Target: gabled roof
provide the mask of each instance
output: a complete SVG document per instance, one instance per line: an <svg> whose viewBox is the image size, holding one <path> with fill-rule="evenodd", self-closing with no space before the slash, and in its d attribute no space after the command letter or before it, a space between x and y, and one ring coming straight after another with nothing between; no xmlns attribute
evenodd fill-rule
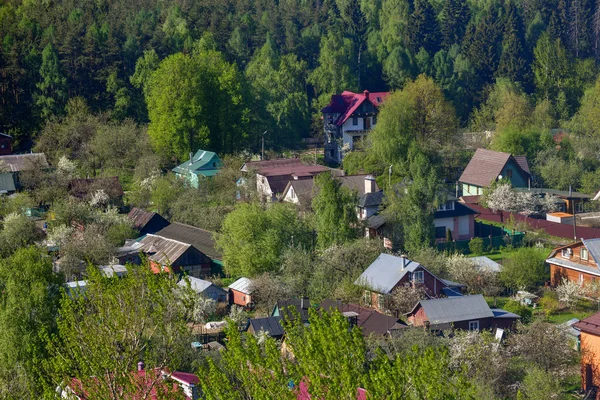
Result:
<svg viewBox="0 0 600 400"><path fill-rule="evenodd" d="M281 176L285 175L308 176L318 174L318 173L330 170L329 168L321 165L305 165L300 158L292 158L286 159L282 158L278 159L257 161L249 161L244 164L241 169L242 172L247 172L254 170L259 174L265 176Z"/></svg>
<svg viewBox="0 0 600 400"><path fill-rule="evenodd" d="M500 264L496 262L485 256L479 256L477 257L473 257L469 259L475 264L475 265L481 269L485 269L494 272L500 272L501 266Z"/></svg>
<svg viewBox="0 0 600 400"><path fill-rule="evenodd" d="M383 191L377 191L379 192L374 192L362 194L359 198L358 203L359 207L378 207L383 203L383 199L384 195Z"/></svg>
<svg viewBox="0 0 600 400"><path fill-rule="evenodd" d="M479 294L480 295L461 296L437 299L421 300L409 314L415 311L417 307L421 306L427 317L430 324L433 325L470 320L494 317L494 314L488 305L483 296Z"/></svg>
<svg viewBox="0 0 600 400"><path fill-rule="evenodd" d="M139 231L142 232L148 223L149 224L154 217L155 219L160 222L156 222L160 228L156 230L160 230L170 224L168 221L158 213L147 211L140 208L135 207L130 210L128 217L132 220L134 228ZM146 232L149 233L154 233L152 232ZM154 229L156 229L155 225Z"/></svg>
<svg viewBox="0 0 600 400"><path fill-rule="evenodd" d="M172 223L156 233L157 235L191 245L212 259L222 259L222 254L215 248L215 244L212 232L188 225L176 222Z"/></svg>
<svg viewBox="0 0 600 400"><path fill-rule="evenodd" d="M309 317L308 309L310 308L310 300L307 298L293 298L295 299L278 300L273 310L272 314L274 314L276 310L279 312L279 316L284 318L289 317L292 321L298 314L302 321L308 321ZM295 309L295 312L291 310L291 309Z"/></svg>
<svg viewBox="0 0 600 400"><path fill-rule="evenodd" d="M148 234L134 245L142 252L149 254L148 258L162 265L172 264L182 256L191 247L191 245L157 235L152 234Z"/></svg>
<svg viewBox="0 0 600 400"><path fill-rule="evenodd" d="M25 170L29 170L33 168L50 168L44 153L28 153L26 154L12 155L8 155L0 156L0 165L4 164L9 172L16 172Z"/></svg>
<svg viewBox="0 0 600 400"><path fill-rule="evenodd" d="M463 216L477 214L477 212L465 205L457 201L454 201L454 210L447 210L443 211L437 210L434 213L434 219L441 218L445 218Z"/></svg>
<svg viewBox="0 0 600 400"><path fill-rule="evenodd" d="M247 278L243 277L237 280L230 285L229 284L229 289L235 290L240 292L246 294L250 295L252 293L251 284L251 280Z"/></svg>
<svg viewBox="0 0 600 400"><path fill-rule="evenodd" d="M375 291L384 294L390 293L408 272L414 272L417 268L422 268L426 270L421 264L411 260L382 253L378 257L360 276L354 283L357 285L364 285Z"/></svg>
<svg viewBox="0 0 600 400"><path fill-rule="evenodd" d="M227 291L215 285L211 282L201 279L189 276L186 276L178 282L178 286L184 287L188 286L186 280L189 281L191 289L195 292L199 294L203 292L209 288L209 287L214 286L216 290L220 291L224 293Z"/></svg>
<svg viewBox="0 0 600 400"><path fill-rule="evenodd" d="M359 202L369 203L371 205L377 205L381 204L381 199L383 198L383 194L375 182L375 188L376 192L367 194L365 192L365 179L370 175L366 175L351 175L334 177L341 183L341 186L346 188L353 192L357 193L359 197ZM282 192L282 199L292 187L301 205L310 205L313 199L318 193L318 192L313 179L295 179L288 182L285 188Z"/></svg>
<svg viewBox="0 0 600 400"><path fill-rule="evenodd" d="M263 318L255 318L249 320L249 325L251 326L254 333L257 334L262 330L272 337L280 337L284 335L284 330L280 323L282 317L267 317Z"/></svg>
<svg viewBox="0 0 600 400"><path fill-rule="evenodd" d="M363 336L368 336L372 333L379 335L385 335L386 333L395 331L406 328L408 326L397 318L380 313L373 309L354 304L346 304L338 300L326 299L321 304L321 308L327 311L330 309L336 309L342 313L347 312L353 312L357 313L357 326L361 329Z"/></svg>
<svg viewBox="0 0 600 400"><path fill-rule="evenodd" d="M386 221L386 219L385 215L381 214L377 214L368 218L367 221L368 228L377 229L378 229L384 225L385 225Z"/></svg>
<svg viewBox="0 0 600 400"><path fill-rule="evenodd" d="M518 165L520 166L522 170L529 174L530 174L529 166L528 163L527 159L525 155L516 155L518 156L513 156Z"/></svg>
<svg viewBox="0 0 600 400"><path fill-rule="evenodd" d="M596 238L594 239L581 239L582 243L587 249L589 253L590 254L597 265L600 266L600 238Z"/></svg>
<svg viewBox="0 0 600 400"><path fill-rule="evenodd" d="M338 95L333 95L328 106L320 110L324 113L329 113L340 114L335 123L339 126L343 125L346 120L366 101L369 101L373 106L378 107L382 104L389 95L389 92L380 92L370 93L369 91L365 91L361 94L355 93L349 91L345 91Z"/></svg>
<svg viewBox="0 0 600 400"><path fill-rule="evenodd" d="M582 332L596 335L600 337L600 313L596 313L572 325L572 327L578 329Z"/></svg>
<svg viewBox="0 0 600 400"><path fill-rule="evenodd" d="M518 171L525 177L529 177L530 174L522 168L525 166L526 160L521 159L521 164L510 153L499 152L486 149L478 148L458 181L482 187L488 187L490 183L496 180L501 173L506 164L512 159L519 168Z"/></svg>
<svg viewBox="0 0 600 400"><path fill-rule="evenodd" d="M204 175L214 175L217 170L222 166L219 158L216 153L204 150L198 150L192 157L191 159L186 161L173 169L173 172L178 173L190 173L188 172L198 173ZM207 170L208 174L202 173Z"/></svg>

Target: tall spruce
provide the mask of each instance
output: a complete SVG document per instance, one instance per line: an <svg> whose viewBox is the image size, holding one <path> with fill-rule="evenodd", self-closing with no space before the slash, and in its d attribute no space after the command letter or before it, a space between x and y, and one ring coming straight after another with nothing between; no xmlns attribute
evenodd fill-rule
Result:
<svg viewBox="0 0 600 400"><path fill-rule="evenodd" d="M356 70L358 87L361 88L362 59L361 59L366 40L367 26L366 18L360 7L360 2L352 0L350 0L341 5L340 11L346 35L353 40L356 48Z"/></svg>
<svg viewBox="0 0 600 400"><path fill-rule="evenodd" d="M62 72L57 51L51 42L44 49L42 53L42 63L39 72L42 80L36 85L39 92L36 97L36 105L40 108L40 112L43 118L48 118L54 115L62 114L68 96L67 91L67 81Z"/></svg>
<svg viewBox="0 0 600 400"><path fill-rule="evenodd" d="M496 10L488 10L483 16L480 21L468 27L463 42L463 51L477 72L484 83L490 83L497 69L501 52L501 27Z"/></svg>
<svg viewBox="0 0 600 400"><path fill-rule="evenodd" d="M593 11L592 0L572 0L568 10L568 44L571 51L577 58L590 56L591 52L593 39L592 38L592 21Z"/></svg>
<svg viewBox="0 0 600 400"><path fill-rule="evenodd" d="M461 43L466 32L466 28L470 19L470 10L466 0L448 0L445 1L440 15L441 21L440 27L442 35L442 44L444 48L448 48L457 43Z"/></svg>
<svg viewBox="0 0 600 400"><path fill-rule="evenodd" d="M436 14L429 0L414 0L414 8L410 18L409 32L409 46L413 54L417 54L422 47L432 56L439 50L441 42L441 36Z"/></svg>
<svg viewBox="0 0 600 400"><path fill-rule="evenodd" d="M547 31L551 38L556 39L560 39L562 43L567 43L568 39L568 13L567 0L558 0L555 7L552 9L548 23Z"/></svg>
<svg viewBox="0 0 600 400"><path fill-rule="evenodd" d="M514 2L511 1L506 3L506 15L504 29L504 35L502 43L502 52L499 63L499 68L496 76L509 78L511 81L525 83L529 80L529 59L525 42L525 37L522 19Z"/></svg>

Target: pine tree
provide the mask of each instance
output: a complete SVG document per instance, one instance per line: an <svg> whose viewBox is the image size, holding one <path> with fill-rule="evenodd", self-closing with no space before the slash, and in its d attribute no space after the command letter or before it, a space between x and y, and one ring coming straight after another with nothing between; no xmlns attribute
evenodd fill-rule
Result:
<svg viewBox="0 0 600 400"><path fill-rule="evenodd" d="M61 69L57 51L50 42L44 49L42 53L42 64L39 71L42 80L36 85L40 92L37 96L36 101L37 106L40 107L40 112L43 118L47 118L51 116L61 114L67 99L67 83Z"/></svg>
<svg viewBox="0 0 600 400"><path fill-rule="evenodd" d="M524 29L520 15L517 8L513 2L507 2L506 16L502 46L502 52L497 73L497 76L509 78L513 82L518 82L525 83L529 78L528 61L529 57L527 57L525 44Z"/></svg>
<svg viewBox="0 0 600 400"><path fill-rule="evenodd" d="M428 0L415 0L414 5L414 9L411 15L409 29L409 46L413 54L417 54L422 46L428 52L426 53L433 55L439 50L441 41L441 36L438 23L434 9Z"/></svg>
<svg viewBox="0 0 600 400"><path fill-rule="evenodd" d="M447 0L444 3L441 13L441 22L442 44L444 48L448 48L456 43L461 43L466 31L466 28L470 19L470 11L468 5L465 0Z"/></svg>

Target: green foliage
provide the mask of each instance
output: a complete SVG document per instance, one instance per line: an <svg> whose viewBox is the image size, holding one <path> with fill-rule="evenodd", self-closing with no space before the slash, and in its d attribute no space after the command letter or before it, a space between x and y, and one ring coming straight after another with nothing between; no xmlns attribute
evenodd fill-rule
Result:
<svg viewBox="0 0 600 400"><path fill-rule="evenodd" d="M218 152L230 152L241 147L247 137L248 110L246 106L247 99L243 79L235 64L228 64L220 52L213 50L202 50L191 55L187 55L180 53L170 56L161 62L157 70L153 72L148 81L145 94L150 122L148 130L154 149L161 154L176 157L180 160L187 159L189 152L194 152L199 148L209 148Z"/></svg>
<svg viewBox="0 0 600 400"><path fill-rule="evenodd" d="M46 378L43 362L49 357L45 344L46 338L56 330L56 316L60 294L60 277L53 273L51 260L35 247L20 248L15 254L0 261L0 280L2 284L0 307L0 359L2 363L0 370L0 393L4 398L39 398L44 387Z"/></svg>
<svg viewBox="0 0 600 400"><path fill-rule="evenodd" d="M37 95L36 104L40 109L40 112L43 118L49 118L53 116L57 116L61 114L67 99L67 79L63 75L57 51L50 42L44 49L42 53L42 63L39 72L42 80L36 85L39 91Z"/></svg>
<svg viewBox="0 0 600 400"><path fill-rule="evenodd" d="M521 317L520 321L525 324L531 323L532 319L532 310L528 306L522 305L518 302L513 300L509 300L511 301L506 302L502 308L507 311L517 314Z"/></svg>
<svg viewBox="0 0 600 400"><path fill-rule="evenodd" d="M43 234L40 229L36 226L35 222L22 214L13 213L5 216L2 222L2 229L0 232L0 253L4 258L15 252L20 248L32 245L37 241L41 239Z"/></svg>
<svg viewBox="0 0 600 400"><path fill-rule="evenodd" d="M484 252L484 248L483 239L479 237L473 237L469 242L469 250L472 254L479 255L483 253Z"/></svg>
<svg viewBox="0 0 600 400"><path fill-rule="evenodd" d="M536 288L546 282L549 278L549 274L545 266L546 250L529 247L522 247L517 250L505 261L500 273L500 278L506 287L515 290L531 290Z"/></svg>
<svg viewBox="0 0 600 400"><path fill-rule="evenodd" d="M357 231L356 227L357 219L356 208L357 196L346 188L341 186L341 182L334 179L330 173L323 173L315 177L315 189L317 193L312 202L312 207L315 213L318 246L322 249L349 241L357 236Z"/></svg>
<svg viewBox="0 0 600 400"><path fill-rule="evenodd" d="M88 269L88 278L85 290L85 297L74 291L70 295L64 294L60 303L57 333L49 337L48 345L52 355L47 364L51 371L54 382L69 382L72 376L77 376L89 397L116 399L113 391L118 389L122 396L128 397L143 390L140 386L149 383L131 379L131 372L136 370L139 360L145 361L147 371L166 368L173 369L183 367L191 337L185 318L187 311L179 296L186 288L178 288L175 281L162 274L155 275L147 265L128 267L128 274L120 279L108 278L92 267ZM147 377L161 394L161 375L151 376Z"/></svg>
<svg viewBox="0 0 600 400"><path fill-rule="evenodd" d="M285 323L286 337L285 352L293 354L293 359L283 354L274 340L240 333L235 324L231 323L227 331L229 339L227 351L223 352L220 361L209 360L199 371L199 376L207 376L199 383L208 399L274 398L289 399L296 398L297 393L286 388L289 381L298 387L302 381L311 396L326 399L354 398L359 387L365 388L369 396L376 398L389 398L400 392L408 399L429 398L474 398L473 386L465 377L463 371L450 369L447 351L431 348L418 353L417 348L405 355L393 355L389 357L381 350L376 351L375 358L368 357L366 342L358 328L349 329L348 322L339 312L319 313L310 311L309 327L304 326L299 318Z"/></svg>
<svg viewBox="0 0 600 400"><path fill-rule="evenodd" d="M523 394L522 398L530 400L544 400L549 398L558 399L562 399L563 397L559 381L552 375L540 368L531 368L528 372L523 381L523 388L518 392Z"/></svg>
<svg viewBox="0 0 600 400"><path fill-rule="evenodd" d="M217 246L222 250L224 263L226 272L231 275L252 277L263 272L273 271L279 268L282 256L285 250L293 245L309 246L311 242L311 232L306 222L298 218L293 206L289 204L277 203L270 205L266 210L255 204L240 203L226 217L223 223L221 234L216 237Z"/></svg>

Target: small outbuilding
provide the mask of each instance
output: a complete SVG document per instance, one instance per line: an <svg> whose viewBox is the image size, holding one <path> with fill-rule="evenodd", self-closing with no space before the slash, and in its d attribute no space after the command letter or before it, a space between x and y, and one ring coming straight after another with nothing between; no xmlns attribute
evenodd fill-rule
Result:
<svg viewBox="0 0 600 400"><path fill-rule="evenodd" d="M178 286L185 287L189 284L191 288L195 292L199 295L205 297L205 298L214 300L218 302L227 302L228 295L227 291L216 285L211 282L193 277L187 276L178 281Z"/></svg>
<svg viewBox="0 0 600 400"><path fill-rule="evenodd" d="M244 307L252 308L253 305L252 296L251 280L247 278L243 277L234 282L229 286L230 298L230 303Z"/></svg>

